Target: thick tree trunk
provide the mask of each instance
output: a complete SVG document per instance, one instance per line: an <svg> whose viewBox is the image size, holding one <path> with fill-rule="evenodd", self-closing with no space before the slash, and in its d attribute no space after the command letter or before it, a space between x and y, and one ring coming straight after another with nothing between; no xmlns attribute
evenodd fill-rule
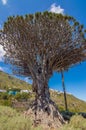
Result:
<svg viewBox="0 0 86 130"><path fill-rule="evenodd" d="M34 122L36 124L43 124L43 125L51 127L52 126L56 128L56 127L60 127L64 122L64 120L60 113L59 112L57 106L55 104L50 98L49 88L48 87L47 80L45 81L41 80L43 79L39 77L37 77L37 81L36 79L33 83L34 90L36 94L36 97L31 109L29 110L28 111L29 115L30 113L34 113L33 118L35 119Z"/></svg>

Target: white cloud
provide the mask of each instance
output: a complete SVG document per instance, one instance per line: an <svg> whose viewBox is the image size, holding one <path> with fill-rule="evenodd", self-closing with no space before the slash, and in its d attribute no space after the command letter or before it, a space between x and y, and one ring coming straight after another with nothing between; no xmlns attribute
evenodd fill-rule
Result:
<svg viewBox="0 0 86 130"><path fill-rule="evenodd" d="M2 0L3 5L6 5L7 4L7 0Z"/></svg>
<svg viewBox="0 0 86 130"><path fill-rule="evenodd" d="M0 61L3 61L3 58L5 54L5 50L4 52L3 47L4 46L0 45Z"/></svg>
<svg viewBox="0 0 86 130"><path fill-rule="evenodd" d="M3 71L3 69L4 68L0 67L0 71Z"/></svg>
<svg viewBox="0 0 86 130"><path fill-rule="evenodd" d="M58 13L64 14L64 9L61 8L60 5L58 7L54 2L51 6L49 11L52 12L57 13L60 14Z"/></svg>

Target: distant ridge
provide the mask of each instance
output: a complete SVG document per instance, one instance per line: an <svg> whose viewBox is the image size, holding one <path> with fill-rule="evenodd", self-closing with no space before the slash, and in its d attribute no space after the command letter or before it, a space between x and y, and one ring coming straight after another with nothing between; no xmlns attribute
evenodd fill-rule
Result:
<svg viewBox="0 0 86 130"><path fill-rule="evenodd" d="M4 72L0 71L0 89L4 89L15 88L26 89L28 89L26 90L31 89L31 85L27 83L26 82L16 78Z"/></svg>

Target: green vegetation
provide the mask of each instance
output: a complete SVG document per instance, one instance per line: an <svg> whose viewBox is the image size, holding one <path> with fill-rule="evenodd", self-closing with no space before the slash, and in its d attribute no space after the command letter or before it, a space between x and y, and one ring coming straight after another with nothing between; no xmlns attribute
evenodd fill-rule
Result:
<svg viewBox="0 0 86 130"><path fill-rule="evenodd" d="M61 129L58 130L86 130L86 118L85 120L82 116L78 115L74 115L71 119L69 124L64 125Z"/></svg>
<svg viewBox="0 0 86 130"><path fill-rule="evenodd" d="M76 112L86 112L86 102L79 99L70 94L67 94L68 110L75 113ZM63 93L58 94L60 93L54 91L50 91L51 96L52 100L56 103L60 111L64 111L65 109L64 98Z"/></svg>
<svg viewBox="0 0 86 130"><path fill-rule="evenodd" d="M29 101L27 100L31 98L31 94L29 94L24 92L22 93L18 93L15 95L15 99L19 101L25 100L23 101Z"/></svg>
<svg viewBox="0 0 86 130"><path fill-rule="evenodd" d="M11 109L13 108L8 107L0 106L0 130L41 130L41 128L39 127L35 128L32 126L32 122L31 119L27 118L28 117L25 118L23 114L16 112L16 110Z"/></svg>
<svg viewBox="0 0 86 130"><path fill-rule="evenodd" d="M1 71L0 72L0 89L5 89L4 86L6 86L6 89L14 90L17 89L15 90L25 89L30 90L32 89L31 85L28 84L23 81L22 81L11 76ZM28 98L30 99L34 99L34 93L30 94L24 94L26 93L20 94L18 92L18 94L14 96L10 95L9 95L6 93L0 93L0 105L10 106L12 105L12 101L13 99L17 99L19 101L23 99L27 100ZM80 100L72 95L68 94L67 93L67 97L68 107L69 111L74 112L86 112L86 102L81 100ZM57 105L60 111L64 111L65 109L64 102L64 98L63 93L60 93L60 94L57 92L50 90L51 97L52 99ZM14 85L13 83L14 81Z"/></svg>
<svg viewBox="0 0 86 130"><path fill-rule="evenodd" d="M28 89L26 90L31 89L31 85L23 81L13 77L10 75L1 71L0 72L0 89L4 89L8 90L10 88L25 89Z"/></svg>
<svg viewBox="0 0 86 130"><path fill-rule="evenodd" d="M29 106L34 97L35 96L30 93L24 93L26 92L20 93L19 92L15 95L11 95L10 93L10 95L7 93L3 93L5 92L1 93L0 94L0 105L13 107L19 111L23 111L27 109L26 105L27 106ZM17 103L16 106L15 108L15 103ZM20 101L20 106L19 104ZM22 105L22 109L21 107Z"/></svg>
<svg viewBox="0 0 86 130"><path fill-rule="evenodd" d="M8 106L12 106L12 95L8 95L8 93L0 93L0 105Z"/></svg>
<svg viewBox="0 0 86 130"><path fill-rule="evenodd" d="M17 95L10 95L6 93L0 93L0 105L11 106L12 106L12 101L15 99L20 102L21 102L22 105L22 101L25 101L27 105L28 104L28 100L31 102L34 98L34 93L30 93L28 94L23 92L22 94L20 93L15 94ZM76 113L77 112L85 112L86 114L86 102L78 99L72 95L67 94L67 98L69 111ZM50 91L52 100L55 101L55 102L57 105L60 111L64 111L65 109L64 101L64 97L62 93L60 95L58 92ZM26 107L24 106L25 111L26 109Z"/></svg>
<svg viewBox="0 0 86 130"><path fill-rule="evenodd" d="M0 106L0 130L45 130L40 127L42 126L36 127L35 128L32 124L31 118L27 117L23 117L25 116L21 113L20 113L13 109L9 107L4 106ZM68 125L68 123L58 130L86 130L86 118L85 120L82 116L78 115L74 115L71 119L69 123Z"/></svg>

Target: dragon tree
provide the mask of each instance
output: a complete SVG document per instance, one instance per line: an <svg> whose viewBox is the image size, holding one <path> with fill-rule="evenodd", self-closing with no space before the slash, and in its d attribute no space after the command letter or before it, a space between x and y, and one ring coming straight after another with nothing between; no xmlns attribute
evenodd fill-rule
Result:
<svg viewBox="0 0 86 130"><path fill-rule="evenodd" d="M58 110L58 109L54 102L50 99L50 95L49 91L48 82L54 71L61 72L67 70L74 65L81 62L86 60L86 44L85 31L83 27L83 25L81 25L72 17L54 13L48 12L41 13L39 12L40 13L31 14L23 16L15 16L9 17L7 21L4 24L3 28L0 32L0 43L5 51L5 59L6 63L10 63L12 66L12 70L14 74L19 75L23 75L32 78L33 82L32 86L33 90L35 93L35 100L29 109L27 113L28 115L32 112L34 116L39 122L43 122L44 124L51 125L55 124L57 126L61 125L64 121Z"/></svg>

